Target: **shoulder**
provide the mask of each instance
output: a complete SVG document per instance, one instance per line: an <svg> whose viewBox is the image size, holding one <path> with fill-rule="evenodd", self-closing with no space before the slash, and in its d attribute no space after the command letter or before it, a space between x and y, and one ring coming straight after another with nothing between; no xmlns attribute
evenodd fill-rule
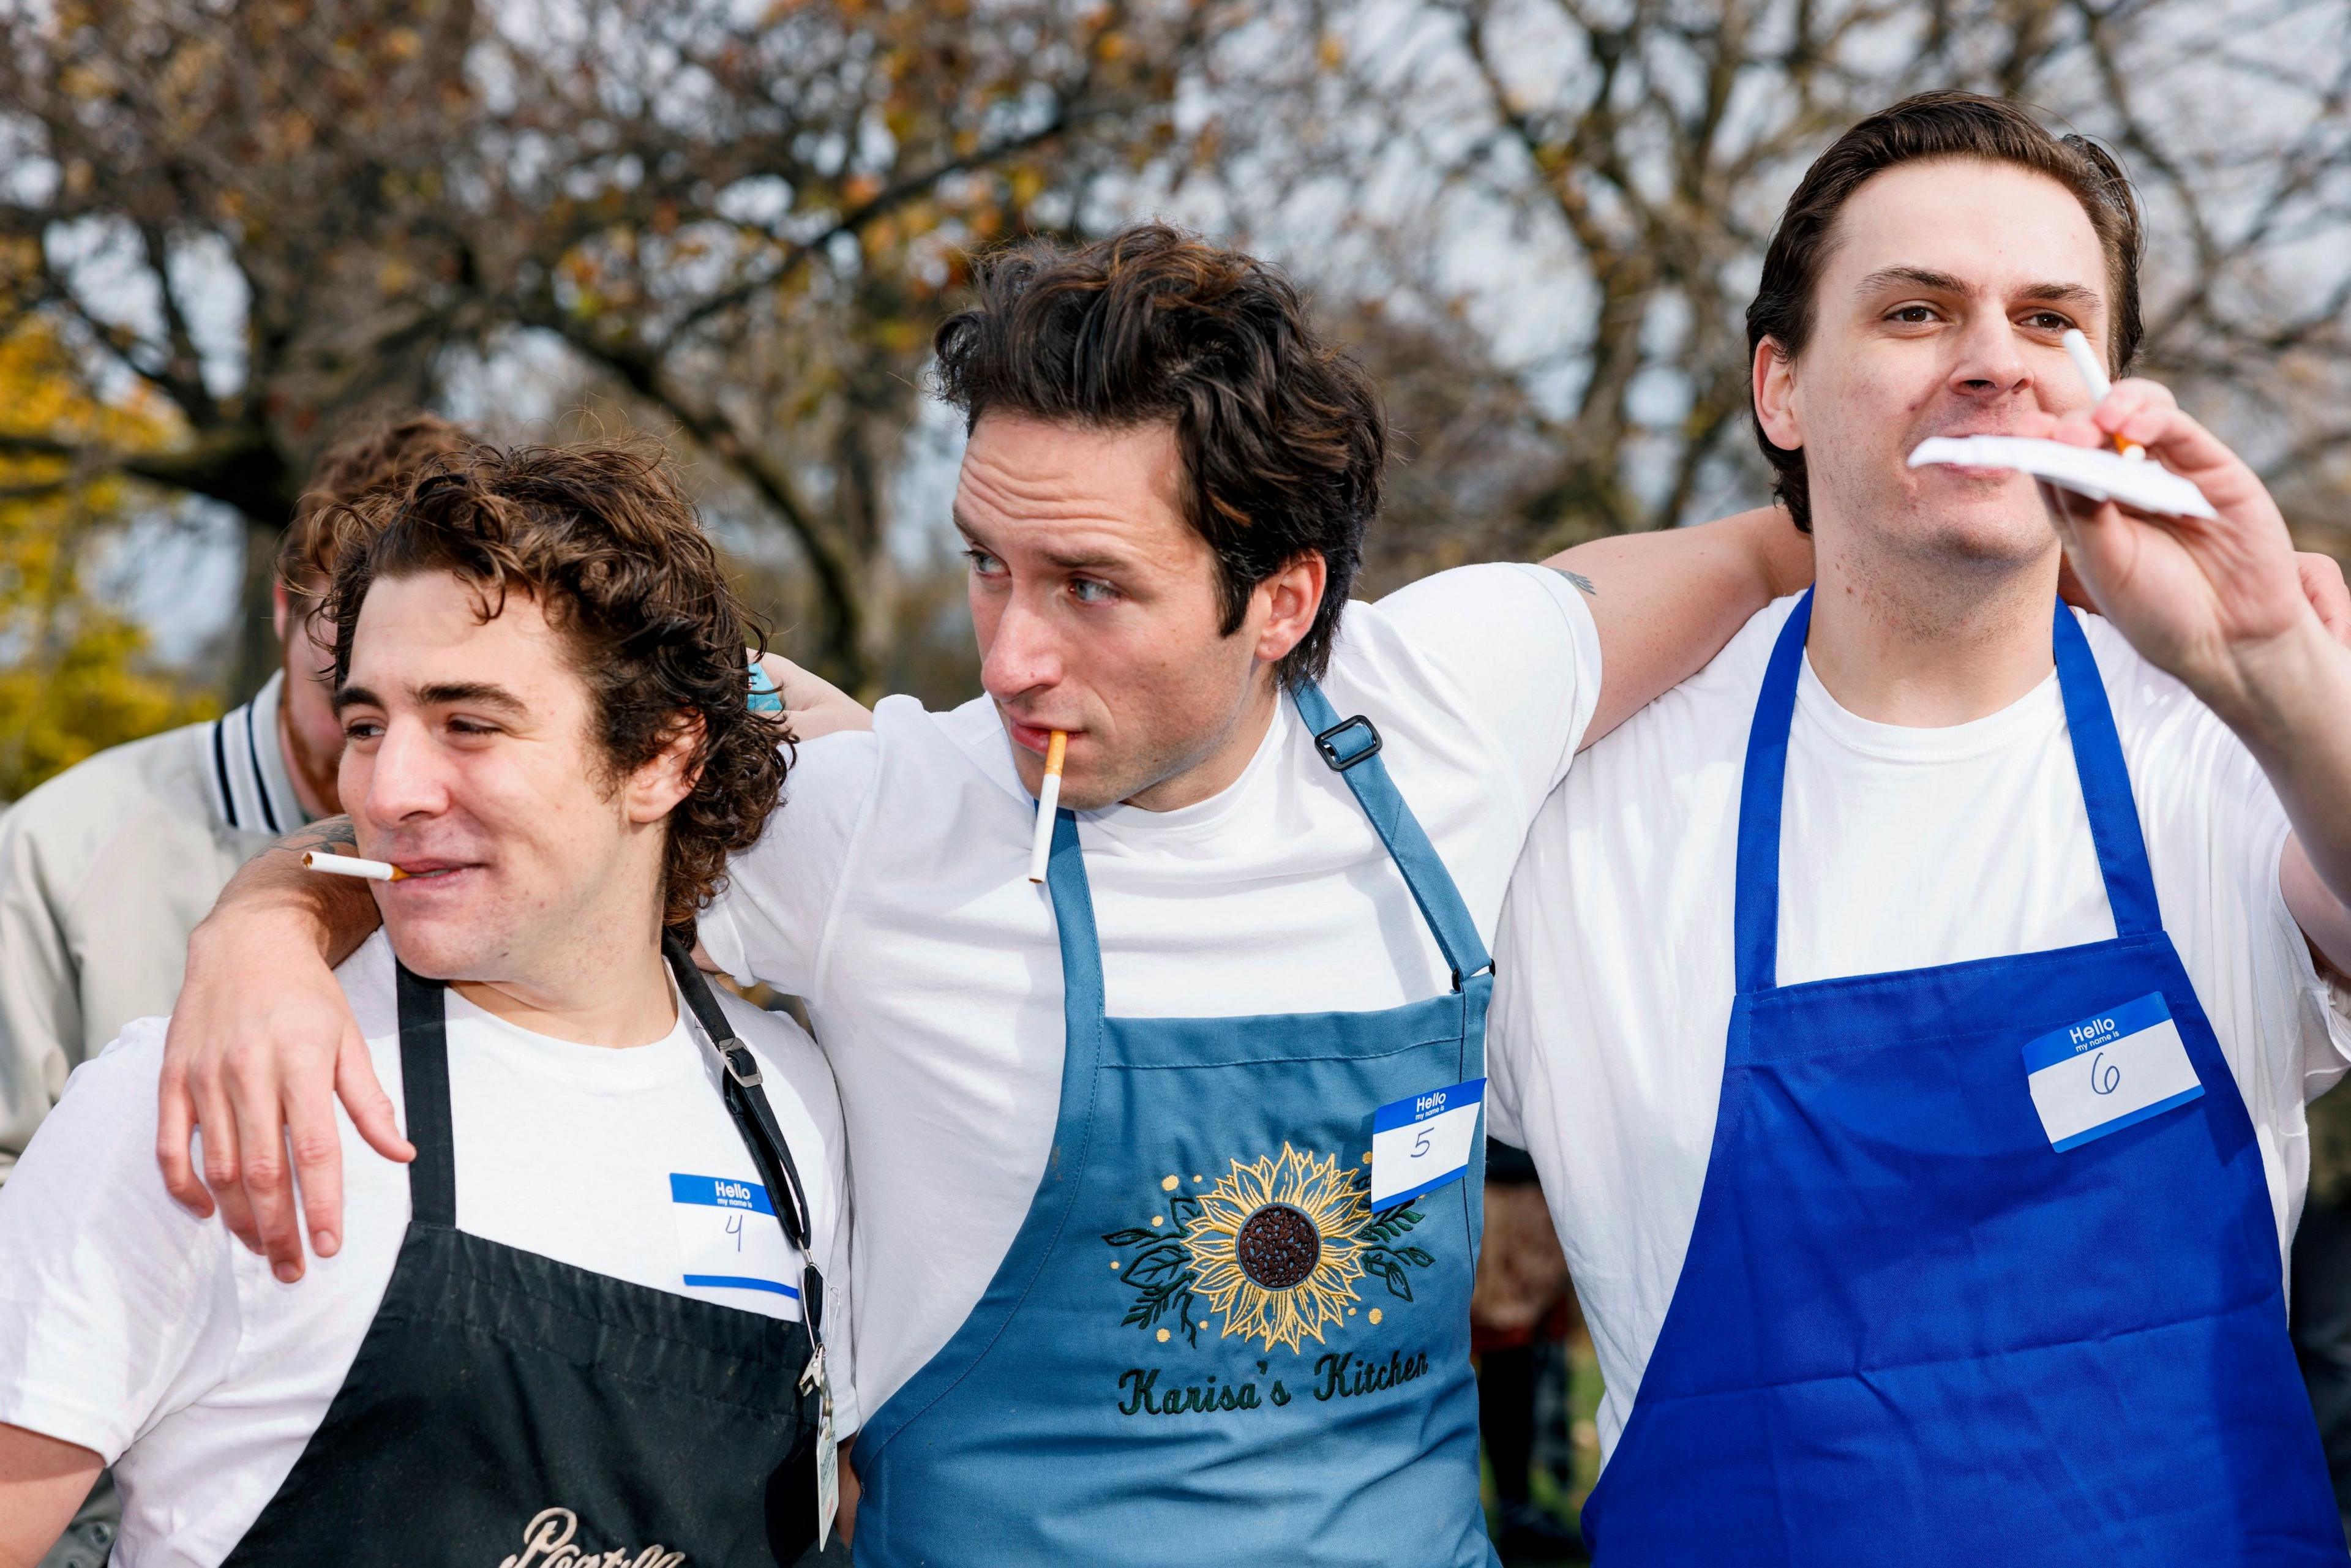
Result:
<svg viewBox="0 0 2351 1568"><path fill-rule="evenodd" d="M779 1077L804 1106L811 1122L830 1145L838 1143L841 1120L836 1086L828 1061L811 1037L787 1014L767 1011L725 990L714 988L722 1009L739 1037L760 1061L763 1076L772 1082Z"/></svg>
<svg viewBox="0 0 2351 1568"><path fill-rule="evenodd" d="M101 751L49 779L0 814L0 837L7 841L9 858L35 857L55 875L68 866L93 864L115 841L163 829L209 841L216 815L204 762L213 725L209 720Z"/></svg>
<svg viewBox="0 0 2351 1568"><path fill-rule="evenodd" d="M1655 744L1659 737L1700 728L1719 742L1743 753L1751 714L1774 649L1800 599L1794 596L1775 601L1754 614L1707 665L1639 711L1589 749L1578 769L1591 768L1594 758ZM1727 716L1735 713L1739 722L1724 729Z"/></svg>
<svg viewBox="0 0 2351 1568"><path fill-rule="evenodd" d="M1577 747L1598 691L1601 658L1597 629L1581 594L1565 574L1540 566L1498 563L1455 569L1421 580L1376 602L1350 604L1334 642L1326 684L1342 715L1362 710L1382 727L1443 750L1476 754L1486 768L1506 770L1520 783L1529 810L1553 787Z"/></svg>
<svg viewBox="0 0 2351 1568"><path fill-rule="evenodd" d="M1592 618L1569 574L1529 563L1499 562L1459 567L1426 576L1374 601L1350 603L1341 618L1337 648L1364 658L1406 652L1470 663L1490 654L1509 655L1533 641L1559 647L1588 634Z"/></svg>
<svg viewBox="0 0 2351 1568"><path fill-rule="evenodd" d="M135 1145L143 1157L151 1154L157 1120L157 1097L168 1019L154 1016L132 1020L112 1042L69 1074L62 1097L43 1125L41 1137L89 1147L95 1143Z"/></svg>
<svg viewBox="0 0 2351 1568"><path fill-rule="evenodd" d="M2081 628L2099 670L2118 727L2127 743L2134 732L2212 728L2226 732L2226 727L2185 685L2144 657L2111 622L2093 612L2074 609L2070 612Z"/></svg>

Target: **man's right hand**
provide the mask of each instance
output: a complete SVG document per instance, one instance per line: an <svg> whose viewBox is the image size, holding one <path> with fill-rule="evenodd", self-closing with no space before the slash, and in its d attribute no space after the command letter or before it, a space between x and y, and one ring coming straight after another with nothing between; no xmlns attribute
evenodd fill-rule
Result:
<svg viewBox="0 0 2351 1568"><path fill-rule="evenodd" d="M171 1017L160 1088L157 1157L172 1197L202 1217L218 1209L229 1228L256 1252L266 1252L278 1279L291 1283L304 1272L303 1226L320 1257L338 1251L341 1201L340 1138L333 1106L340 1094L361 1136L388 1159L413 1158L330 965L348 956L378 924L376 906L363 885L300 870L299 850L348 842L349 828L339 819L314 826L242 868L191 940L185 980ZM202 1180L192 1164L191 1138L199 1124L203 1133Z"/></svg>

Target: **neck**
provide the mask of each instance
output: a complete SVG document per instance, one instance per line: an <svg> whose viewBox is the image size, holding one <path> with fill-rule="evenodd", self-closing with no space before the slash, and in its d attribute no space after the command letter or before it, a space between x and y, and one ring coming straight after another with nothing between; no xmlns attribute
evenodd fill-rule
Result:
<svg viewBox="0 0 2351 1568"><path fill-rule="evenodd" d="M1253 672L1249 691L1231 720L1196 759L1174 774L1127 798L1123 803L1153 811L1175 810L1208 799L1232 785L1245 770L1267 734L1280 699L1278 683L1262 668Z"/></svg>
<svg viewBox="0 0 2351 1568"><path fill-rule="evenodd" d="M2038 686L2053 666L2050 623L2058 583L2056 549L2021 561L1877 560L1850 538L1833 534L1818 542L1818 577L1806 652L1816 675L1843 708L1868 721L1913 727L1941 727L1963 724L1999 712Z"/></svg>
<svg viewBox="0 0 2351 1568"><path fill-rule="evenodd" d="M653 1043L668 1036L678 1017L667 966L659 949L656 927L630 933L626 942L601 941L573 944L524 977L452 981L451 988L487 1013L529 1032L582 1044L622 1049Z"/></svg>

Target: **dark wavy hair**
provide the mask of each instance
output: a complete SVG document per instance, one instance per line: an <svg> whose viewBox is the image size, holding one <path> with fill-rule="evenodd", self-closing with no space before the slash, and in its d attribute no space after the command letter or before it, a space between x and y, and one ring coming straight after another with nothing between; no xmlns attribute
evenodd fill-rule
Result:
<svg viewBox="0 0 2351 1568"><path fill-rule="evenodd" d="M1964 159L2011 164L2053 178L2074 195L2087 214L2107 262L2112 331L2107 349L2111 373L2126 374L2136 358L2143 330L2138 278L2144 246L2140 214L2126 175L2109 153L2080 135L2053 136L2014 102L1974 93L1941 89L1916 95L1861 120L1840 137L1813 164L1789 200L1769 246L1757 294L1746 315L1750 360L1768 337L1791 361L1801 354L1813 329L1818 281L1834 243L1834 222L1843 206L1871 176L1902 163L1925 160ZM1803 452L1773 444L1753 406L1750 379L1750 415L1761 451L1775 472L1775 492L1801 530L1811 531L1809 487Z"/></svg>
<svg viewBox="0 0 2351 1568"><path fill-rule="evenodd" d="M597 444L559 448L474 446L429 461L402 489L377 491L331 509L341 538L324 612L334 627L335 685L345 683L360 607L373 581L445 570L476 589L484 621L496 617L512 591L532 598L568 643L593 703L601 757L614 782L650 761L684 730L694 732L693 789L667 818L664 924L690 935L695 914L724 886L727 857L753 845L780 798L791 737L781 721L748 709L746 646L766 647L766 632L741 605L692 506L658 454L624 445Z"/></svg>
<svg viewBox="0 0 2351 1568"><path fill-rule="evenodd" d="M1373 380L1350 356L1319 338L1298 290L1275 267L1164 225L1139 225L1076 248L1033 239L978 258L971 306L945 320L935 336L940 393L973 427L990 409L1110 431L1163 423L1173 425L1187 483L1187 517L1217 560L1224 636L1238 630L1253 588L1304 555L1322 555L1327 585L1312 627L1277 671L1284 682L1323 673L1340 613L1360 567L1364 535L1380 507L1386 445L1384 413Z"/></svg>

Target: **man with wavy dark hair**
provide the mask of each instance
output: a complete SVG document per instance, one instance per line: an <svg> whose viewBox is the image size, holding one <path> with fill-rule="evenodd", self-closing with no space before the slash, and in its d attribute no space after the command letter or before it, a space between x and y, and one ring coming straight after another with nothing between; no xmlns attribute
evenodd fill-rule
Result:
<svg viewBox="0 0 2351 1568"><path fill-rule="evenodd" d="M310 836L314 855L350 847L387 879L340 883L371 890L383 925L333 976L362 1055L399 1097L412 1164L379 1158L343 1124L352 1242L301 1282L172 1202L151 1162L165 1019L141 1019L74 1079L0 1196L0 1563L29 1563L56 1535L102 1462L113 1464L125 1504L119 1551L131 1562L291 1563L326 1561L714 1563L796 1557L831 1514L835 1435L859 1423L850 1370L843 1145L831 1077L792 1023L712 992L685 957L694 918L775 808L787 767L781 727L746 707L745 618L692 507L657 462L620 448L479 449L439 459L412 486L346 507L324 620L332 629L342 818Z"/></svg>
<svg viewBox="0 0 2351 1568"><path fill-rule="evenodd" d="M1537 818L1501 925L1494 1102L1499 1132L1534 1155L1602 1364L1601 1474L1583 1521L1601 1564L2344 1564L2345 1540L2289 1338L2282 1261L2309 1175L2304 1103L2344 1076L2351 1045L2351 657L2309 603L2283 517L2255 474L2150 381L2121 380L2101 402L2066 352L2076 329L2119 377L2137 348L2139 217L2108 155L1999 99L1938 91L1888 107L1836 139L1791 196L1750 315L1754 423L1790 508L1817 540L1819 589L1761 611L1710 664L1592 750ZM1910 465L1923 439L1984 434L2132 446L2194 484L2213 515L2186 519L2092 505L2008 468ZM2059 604L2066 561L2103 615Z"/></svg>
<svg viewBox="0 0 2351 1568"><path fill-rule="evenodd" d="M1583 745L1692 668L1742 619L1804 574L1810 548L1775 515L1589 546L1544 565L1487 565L1439 574L1374 604L1344 602L1381 497L1386 429L1370 378L1315 329L1299 292L1260 260L1148 225L1079 247L1029 244L983 260L970 305L939 329L939 383L970 432L951 519L966 544L986 697L945 714L887 699L871 727L801 747L789 801L700 923L715 958L805 998L841 1081L860 1182L859 1558L865 1563L1160 1563L1176 1542L1263 1561L1479 1566L1491 1558L1481 1522L1467 1312L1477 1234L1487 938L1526 823ZM288 950L349 950L373 911L321 887L298 902L242 888L226 900L196 946L174 1039L234 1053L183 1052L193 1092L168 1086L162 1148L180 1192L202 1204L179 1118L201 1112L205 1172L288 1269L302 1252L282 1170L238 1181L290 1117L298 1157L338 1075L360 1124L397 1150L361 1055L332 1049L343 1027L323 966L285 964ZM1064 763L1044 887L1027 876L1047 758ZM322 1255L334 1246L331 1160L306 1164L300 1192ZM242 978L269 966L267 1003Z"/></svg>

